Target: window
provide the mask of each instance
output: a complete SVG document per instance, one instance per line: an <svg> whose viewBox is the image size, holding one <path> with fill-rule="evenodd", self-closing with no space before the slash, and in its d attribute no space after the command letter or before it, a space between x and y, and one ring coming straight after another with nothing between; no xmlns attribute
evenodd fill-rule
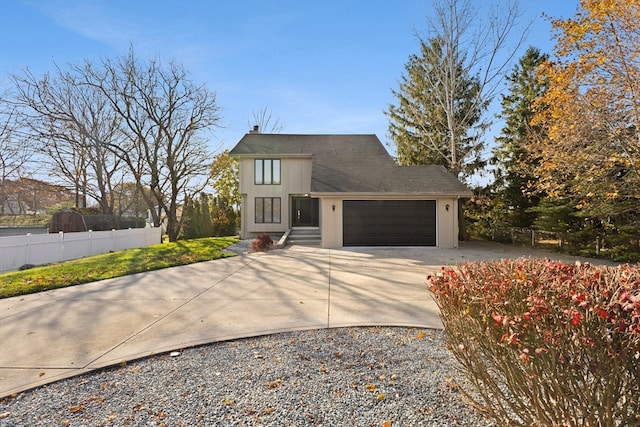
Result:
<svg viewBox="0 0 640 427"><path fill-rule="evenodd" d="M280 159L255 159L255 185L280 185Z"/></svg>
<svg viewBox="0 0 640 427"><path fill-rule="evenodd" d="M259 197L255 199L255 223L281 223L281 198L277 197Z"/></svg>

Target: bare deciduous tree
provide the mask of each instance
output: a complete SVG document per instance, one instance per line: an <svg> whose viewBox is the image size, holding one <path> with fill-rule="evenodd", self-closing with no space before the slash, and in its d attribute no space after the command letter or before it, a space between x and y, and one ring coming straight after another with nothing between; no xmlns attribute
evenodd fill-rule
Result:
<svg viewBox="0 0 640 427"><path fill-rule="evenodd" d="M87 207L87 197L94 199L104 214L113 215L113 182L121 172L121 162L107 147L115 142L118 137L120 124L118 119L102 94L90 87L79 85L77 76L58 68L54 76L48 73L39 79L27 70L20 74L13 74L12 79L16 88L17 94L13 101L20 109L20 113L26 129L32 139L40 143L39 150L49 164L51 176L57 177L74 191L76 198L76 207Z"/></svg>
<svg viewBox="0 0 640 427"><path fill-rule="evenodd" d="M216 102L216 96L203 85L197 85L190 81L184 68L171 61L166 67L157 58L145 62L137 60L132 48L127 54L115 59L105 59L98 67L89 62L74 69L81 78L80 84L96 89L107 99L112 109L122 121L122 139L116 143L112 143L108 146L125 162L139 189L149 189L140 193L147 203L155 225L161 226L163 212L166 217L167 234L172 242L178 238L181 225L178 210L183 201L200 191L206 185L212 156L203 133L219 125L219 108Z"/></svg>
<svg viewBox="0 0 640 427"><path fill-rule="evenodd" d="M6 102L5 97L0 97L0 215L5 214L4 207L9 195L5 192L7 179L19 179L23 174L27 165L33 157L35 151L34 146L29 140L27 136L20 132L18 118L15 107Z"/></svg>
<svg viewBox="0 0 640 427"><path fill-rule="evenodd" d="M281 122L279 118L274 119L271 111L266 107L264 107L257 111L253 110L252 113L251 118L246 121L250 129L257 125L261 132L266 133L274 133L274 134L282 132L284 126Z"/></svg>

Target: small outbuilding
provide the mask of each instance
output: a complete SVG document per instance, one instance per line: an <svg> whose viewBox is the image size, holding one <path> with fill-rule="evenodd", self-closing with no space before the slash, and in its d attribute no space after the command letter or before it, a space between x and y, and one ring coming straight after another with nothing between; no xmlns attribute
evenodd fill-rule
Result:
<svg viewBox="0 0 640 427"><path fill-rule="evenodd" d="M105 231L114 229L129 228L144 228L146 223L144 218L136 218L132 217L122 218L117 222L113 216L100 213L98 209L84 208L68 208L53 214L49 228L49 233L57 233L61 231L66 233L71 232L98 231Z"/></svg>

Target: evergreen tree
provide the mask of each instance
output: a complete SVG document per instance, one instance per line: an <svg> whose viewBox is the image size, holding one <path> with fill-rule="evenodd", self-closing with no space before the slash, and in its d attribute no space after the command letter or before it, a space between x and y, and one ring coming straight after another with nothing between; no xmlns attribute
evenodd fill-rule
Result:
<svg viewBox="0 0 640 427"><path fill-rule="evenodd" d="M182 217L182 231L180 237L182 239L191 239L196 238L211 237L215 235L214 221L212 217L211 201L210 196L203 192L201 192L198 199L194 198L188 198L183 210Z"/></svg>
<svg viewBox="0 0 640 427"><path fill-rule="evenodd" d="M190 239L195 238L196 234L195 225L195 212L193 200L192 198L187 198L184 205L181 218L182 224L181 230L180 239Z"/></svg>
<svg viewBox="0 0 640 427"><path fill-rule="evenodd" d="M389 135L396 146L399 163L405 165L441 164L457 176L464 178L469 177L485 164L481 156L484 145L480 138L487 125L481 118L487 107L487 102L478 102L481 88L478 79L470 74L457 50L448 49L442 37L434 37L427 42L420 40L421 54L411 56L405 67L407 75L402 77L399 90L391 92L398 100L398 105L390 105L386 115L390 118Z"/></svg>
<svg viewBox="0 0 640 427"><path fill-rule="evenodd" d="M544 93L549 85L538 76L538 68L549 56L530 46L506 80L510 85L507 95L502 96L502 109L501 116L505 121L505 125L496 141L497 145L493 151L493 157L491 161L496 167L494 171L495 178L494 187L497 196L505 208L504 217L510 226L521 227L531 227L536 215L531 209L538 205L541 194L531 191L537 182L534 171L538 162L530 149L531 144L540 139L543 131L540 127L530 124L535 112L535 103Z"/></svg>
<svg viewBox="0 0 640 427"><path fill-rule="evenodd" d="M211 203L212 201L210 196L203 192L200 195L200 215L199 215L201 223L201 237L210 237L214 236L214 226L212 216L211 207L212 209Z"/></svg>

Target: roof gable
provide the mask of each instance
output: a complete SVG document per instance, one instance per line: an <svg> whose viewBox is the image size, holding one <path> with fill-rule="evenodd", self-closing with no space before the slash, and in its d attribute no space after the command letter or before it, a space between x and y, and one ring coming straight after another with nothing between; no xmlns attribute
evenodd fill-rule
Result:
<svg viewBox="0 0 640 427"><path fill-rule="evenodd" d="M312 161L311 193L380 193L450 195L471 196L467 187L441 166L398 166L375 135L310 135L249 133L245 135L231 151L231 155L239 157L264 157L310 156Z"/></svg>

